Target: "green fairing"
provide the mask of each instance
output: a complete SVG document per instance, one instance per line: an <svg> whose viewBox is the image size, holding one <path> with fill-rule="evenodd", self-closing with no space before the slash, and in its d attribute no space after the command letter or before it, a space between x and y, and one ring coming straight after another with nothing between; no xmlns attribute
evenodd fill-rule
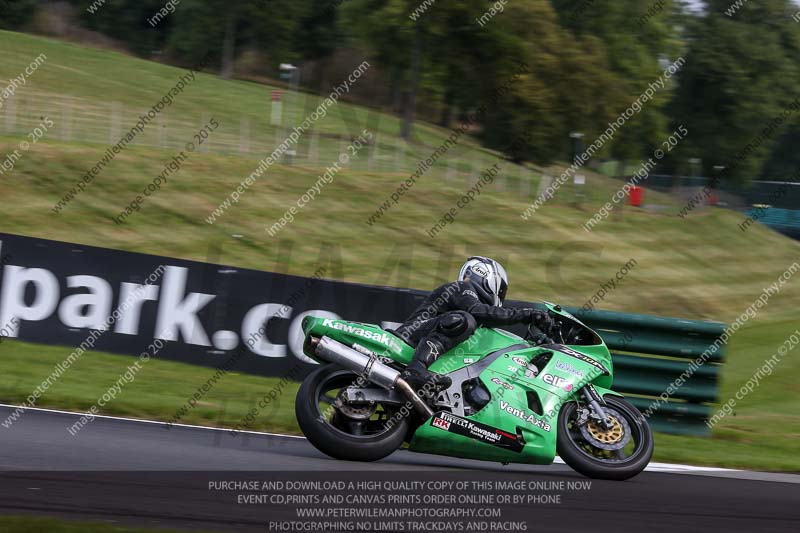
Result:
<svg viewBox="0 0 800 533"><path fill-rule="evenodd" d="M489 403L472 415L462 418L500 430L512 436L521 435L524 444L518 452L433 426L434 417L424 422L415 432L409 443L409 451L475 459L518 463L551 464L556 454L557 421L561 406L574 399L581 387L591 382L601 395L619 395L610 390L613 378L612 360L608 349L600 337L595 334L593 344L558 346L573 353L565 353L550 345L537 347L520 337L504 330L481 327L467 340L450 350L431 365L430 370L442 374L450 374L501 352L480 374L479 378L492 395ZM356 343L380 355L406 365L412 360L413 348L375 325L311 317L307 317L302 324L306 336L328 337L350 346ZM553 355L536 375L526 375L527 368L520 364L548 353ZM528 393L537 395L542 408L538 413L529 408ZM550 310L580 324L575 317L557 307L547 305ZM607 375L594 364L583 359L583 355L608 369Z"/></svg>
<svg viewBox="0 0 800 533"><path fill-rule="evenodd" d="M317 337L327 336L349 346L358 344L381 356L390 358L404 364L410 363L413 356L414 349L399 338L387 332L376 325L308 316L303 320L302 325L306 339L310 335ZM309 357L314 358L313 354L306 353Z"/></svg>

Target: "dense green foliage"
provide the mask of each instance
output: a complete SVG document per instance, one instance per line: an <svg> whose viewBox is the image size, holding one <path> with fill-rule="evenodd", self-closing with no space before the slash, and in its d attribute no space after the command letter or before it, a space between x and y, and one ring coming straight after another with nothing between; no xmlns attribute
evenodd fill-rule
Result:
<svg viewBox="0 0 800 533"><path fill-rule="evenodd" d="M706 173L715 165L726 166L723 176L729 179L748 179L759 172L780 138L791 124L799 124L800 106L793 110L788 107L799 95L800 65L797 60L800 49L800 24L789 17L800 9L790 1L770 0L749 3L732 15L725 14L732 3L728 0L709 1L708 14L690 27L687 38L690 44L674 105L674 116L688 127L692 137L690 148L694 156L702 157Z"/></svg>
<svg viewBox="0 0 800 533"><path fill-rule="evenodd" d="M13 29L24 25L29 22L35 12L36 0L0 0L0 29Z"/></svg>
<svg viewBox="0 0 800 533"><path fill-rule="evenodd" d="M665 158L663 171L686 172L688 158L699 158L707 176L717 167L726 167L723 177L739 180L755 177L764 170L781 176L796 167L787 132L799 125L798 112L774 121L798 95L800 36L799 7L789 0L767 0L732 6L731 0L709 0L702 3L677 0L504 0L435 0L251 0L243 2L176 0L73 0L79 24L117 40L134 53L188 66L208 57L222 77L279 76L278 64L289 61L300 66L303 89L325 94L365 58L373 67L349 98L402 116L400 135L418 143L412 123L419 117L452 128L477 111L477 120L470 128L487 146L503 151L516 161L547 163L571 158L575 149L569 133L582 132L584 147L594 140L680 57L687 62L594 156L636 162L645 159L680 125L687 127L690 136ZM0 0L0 26L24 28L36 2ZM153 25L153 17L168 4L171 8ZM509 82L521 63L527 72Z"/></svg>

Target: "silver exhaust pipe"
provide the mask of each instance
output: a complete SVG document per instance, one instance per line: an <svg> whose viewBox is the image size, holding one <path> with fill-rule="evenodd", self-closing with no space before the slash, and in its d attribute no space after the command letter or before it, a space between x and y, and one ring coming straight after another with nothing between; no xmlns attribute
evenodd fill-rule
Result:
<svg viewBox="0 0 800 533"><path fill-rule="evenodd" d="M322 360L339 365L386 389L398 389L412 403L419 413L427 419L435 414L430 408L419 396L407 382L400 377L400 372L381 362L375 354L369 355L360 352L324 335L321 339L311 339L314 352Z"/></svg>

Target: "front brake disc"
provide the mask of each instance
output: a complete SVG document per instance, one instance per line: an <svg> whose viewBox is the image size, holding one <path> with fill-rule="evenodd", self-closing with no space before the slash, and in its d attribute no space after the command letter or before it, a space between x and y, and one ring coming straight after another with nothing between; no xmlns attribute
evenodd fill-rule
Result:
<svg viewBox="0 0 800 533"><path fill-rule="evenodd" d="M631 431L630 426L627 421L620 413L613 409L607 408L606 410L611 422L611 427L607 430L594 420L590 420L586 423L580 426L581 434L588 443L597 448L605 450L618 450L623 448L631 441Z"/></svg>

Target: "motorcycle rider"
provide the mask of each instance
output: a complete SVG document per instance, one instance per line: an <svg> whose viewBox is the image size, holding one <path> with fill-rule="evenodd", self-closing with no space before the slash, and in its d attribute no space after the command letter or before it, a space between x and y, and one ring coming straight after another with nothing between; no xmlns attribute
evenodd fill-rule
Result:
<svg viewBox="0 0 800 533"><path fill-rule="evenodd" d="M447 283L435 289L394 333L416 349L412 360L401 377L419 392L427 382L432 382L437 390L449 387L451 382L449 377L430 372L428 368L439 356L470 337L479 325L490 327L522 323L533 323L544 331L550 331L554 322L547 312L531 308L502 308L508 286L506 270L495 260L480 256L471 256L462 266L456 281Z"/></svg>

